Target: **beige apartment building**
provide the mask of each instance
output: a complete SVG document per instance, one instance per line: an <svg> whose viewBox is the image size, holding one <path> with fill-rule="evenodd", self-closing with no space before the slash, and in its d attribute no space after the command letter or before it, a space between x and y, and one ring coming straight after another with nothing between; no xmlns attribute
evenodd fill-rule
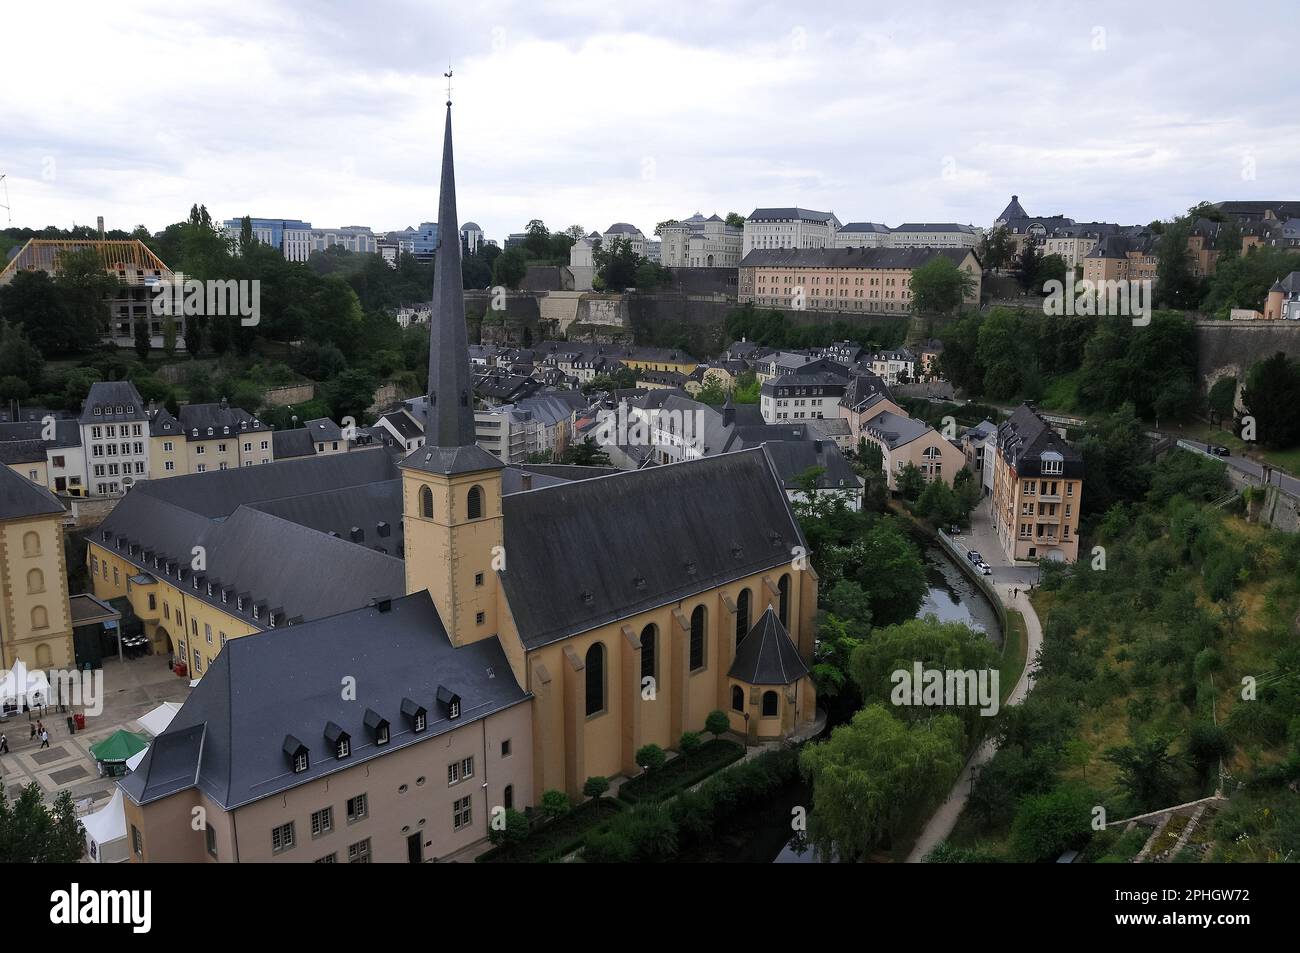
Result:
<svg viewBox="0 0 1300 953"><path fill-rule="evenodd" d="M1022 405L997 429L991 506L995 530L1007 556L1014 561L1049 559L1073 563L1078 556L1078 530L1082 498L1084 469L1081 455L1059 435L1029 405Z"/></svg>
<svg viewBox="0 0 1300 953"><path fill-rule="evenodd" d="M779 309L871 313L908 312L912 309L911 277L914 270L939 256L946 257L972 278L972 287L965 303L978 303L982 268L972 250L961 248L816 248L812 249L762 249L749 252L739 265L738 302Z"/></svg>
<svg viewBox="0 0 1300 953"><path fill-rule="evenodd" d="M938 478L951 485L958 470L965 465L965 457L962 451L928 425L908 416L882 411L866 423L861 436L881 449L882 465L887 475L887 486L892 491L896 491L898 478L909 462L917 467L927 483Z"/></svg>
<svg viewBox="0 0 1300 953"><path fill-rule="evenodd" d="M229 406L224 398L219 403L189 404L179 408L179 418L160 408L149 410L149 477L154 479L268 463L274 458L271 427L240 408Z"/></svg>
<svg viewBox="0 0 1300 953"><path fill-rule="evenodd" d="M1084 270L1083 279L1091 281L1155 281L1158 263L1154 239L1149 236L1108 236L1100 241L1083 259Z"/></svg>

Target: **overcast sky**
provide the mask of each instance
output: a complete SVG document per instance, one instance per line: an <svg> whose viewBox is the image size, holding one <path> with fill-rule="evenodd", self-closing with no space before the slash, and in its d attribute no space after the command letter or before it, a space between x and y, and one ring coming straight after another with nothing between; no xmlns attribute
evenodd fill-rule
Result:
<svg viewBox="0 0 1300 953"><path fill-rule="evenodd" d="M842 221L953 221L987 226L1015 192L1029 213L1132 223L1173 216L1201 199L1300 198L1300 76L1292 53L1300 16L1297 2L1188 2L896 3L595 2L504 3L488 2L205 0L6 3L0 91L0 162L14 226L90 224L102 213L108 227L160 229L203 202L217 219L244 215L306 219L319 227L360 224L384 231L436 218L445 70L451 60L460 221L475 220L498 241L536 216L557 230L577 223L592 231L626 220L648 232L662 219L789 204L834 211Z"/></svg>

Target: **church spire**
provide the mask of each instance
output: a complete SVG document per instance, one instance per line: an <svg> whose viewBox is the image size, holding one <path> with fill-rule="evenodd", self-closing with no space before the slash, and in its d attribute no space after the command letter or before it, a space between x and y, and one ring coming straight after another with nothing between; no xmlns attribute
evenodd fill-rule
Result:
<svg viewBox="0 0 1300 953"><path fill-rule="evenodd" d="M473 446L475 442L475 426L462 279L461 250L456 204L452 140L450 88L449 84L443 149L438 220L439 243L436 252L430 330L430 346L428 376L428 402L425 433L427 446L450 448Z"/></svg>

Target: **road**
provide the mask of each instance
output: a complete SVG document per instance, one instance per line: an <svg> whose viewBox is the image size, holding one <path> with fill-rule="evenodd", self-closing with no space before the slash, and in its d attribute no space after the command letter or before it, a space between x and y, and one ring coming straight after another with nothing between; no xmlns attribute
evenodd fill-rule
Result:
<svg viewBox="0 0 1300 953"><path fill-rule="evenodd" d="M997 596L1007 608L1019 611L1024 618L1027 635L1027 661L1019 679L1004 704L1013 705L1022 702L1032 687L1034 661L1042 644L1042 631L1040 622L1028 598L1027 587L1037 580L1037 567L1013 566L1003 552L991 524L989 502L986 498L972 514L972 527L968 537L958 539L980 553L993 570L992 578ZM996 743L988 738L975 751L968 760L945 801L938 807L921 832L907 859L907 863L919 863L949 836L966 805L976 774L996 753Z"/></svg>

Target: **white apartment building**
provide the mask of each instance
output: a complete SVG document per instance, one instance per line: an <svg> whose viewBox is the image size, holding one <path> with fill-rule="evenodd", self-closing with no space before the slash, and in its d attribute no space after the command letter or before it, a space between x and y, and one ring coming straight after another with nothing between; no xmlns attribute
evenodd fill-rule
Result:
<svg viewBox="0 0 1300 953"><path fill-rule="evenodd" d="M150 448L148 416L139 393L129 381L93 383L79 419L83 451L88 471L87 484L92 495L119 495L139 480L148 479Z"/></svg>
<svg viewBox="0 0 1300 953"><path fill-rule="evenodd" d="M746 220L743 230L742 257L755 249L771 249L790 248L799 249L832 247L834 233L842 226L834 214L793 207L783 208L756 208Z"/></svg>
<svg viewBox="0 0 1300 953"><path fill-rule="evenodd" d="M912 381L916 380L916 356L909 350L904 348L896 350L887 350L874 352L865 359L863 363L869 363L872 373L881 378L888 386L896 386L903 380Z"/></svg>
<svg viewBox="0 0 1300 953"><path fill-rule="evenodd" d="M338 229L312 229L311 234L311 251L324 251L334 246L340 246L351 252L358 253L378 253L378 240L370 228L362 226L346 226Z"/></svg>
<svg viewBox="0 0 1300 953"><path fill-rule="evenodd" d="M646 257L648 252L648 240L641 230L628 223L622 222L613 223L601 236L602 246L606 251L612 250L615 241L627 241L636 255Z"/></svg>
<svg viewBox="0 0 1300 953"><path fill-rule="evenodd" d="M832 238L831 247L837 248L878 247L889 247L891 243L891 228L882 224L867 222L850 222L836 230Z"/></svg>
<svg viewBox="0 0 1300 953"><path fill-rule="evenodd" d="M890 240L889 244L894 247L975 248L979 240L979 234L973 226L950 223L905 223L891 230Z"/></svg>
<svg viewBox="0 0 1300 953"><path fill-rule="evenodd" d="M843 377L825 372L803 374L788 374L763 383L760 389L760 411L765 422L771 424L782 423L793 420L832 418L839 416L839 404L845 393L846 382Z"/></svg>
<svg viewBox="0 0 1300 953"><path fill-rule="evenodd" d="M667 267L736 267L742 255L744 233L742 227L729 225L715 213L707 218L698 213L662 230L662 264Z"/></svg>

